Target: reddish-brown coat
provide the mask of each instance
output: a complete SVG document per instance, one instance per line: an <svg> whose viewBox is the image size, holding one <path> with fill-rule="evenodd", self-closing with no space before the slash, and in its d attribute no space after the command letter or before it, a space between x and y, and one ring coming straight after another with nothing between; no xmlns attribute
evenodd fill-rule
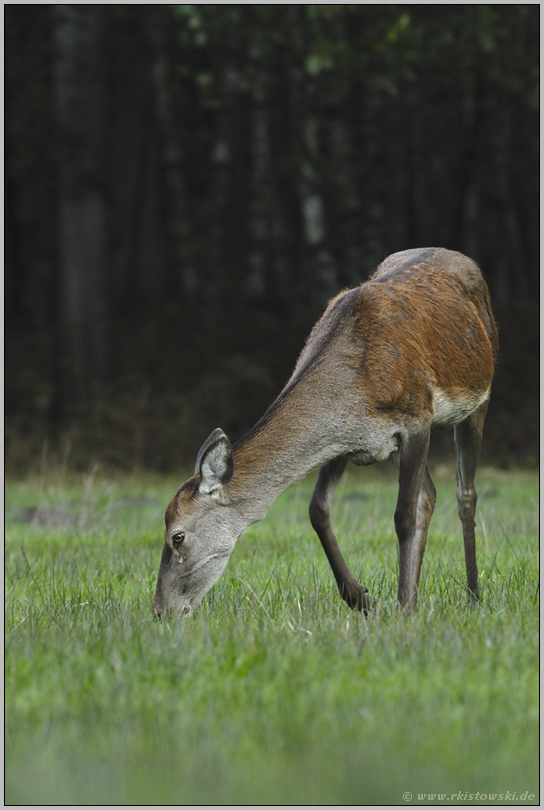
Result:
<svg viewBox="0 0 544 810"><path fill-rule="evenodd" d="M345 291L332 300L323 316L314 328L300 357L290 382L254 430L260 430L290 398L300 408L305 399L297 390L304 379L307 398L316 396L308 378L320 375L322 386L341 363L355 373L355 377L345 376L344 395L349 397L355 394L358 404L364 406L366 415L410 419L433 413L433 397L443 395L457 403L461 409L472 409L488 394L493 374L498 341L486 284L476 264L460 254L442 249L426 248L393 255L384 261L370 280L357 288Z"/></svg>
<svg viewBox="0 0 544 810"><path fill-rule="evenodd" d="M357 358L359 365L358 383L368 408L367 415L391 413L411 414L416 417L432 409L433 389L438 389L454 398L474 400L485 395L491 385L498 342L496 328L491 313L487 288L481 276L476 276L473 287L429 259L397 273L377 272L371 280L361 286L355 312L353 343L360 354Z"/></svg>

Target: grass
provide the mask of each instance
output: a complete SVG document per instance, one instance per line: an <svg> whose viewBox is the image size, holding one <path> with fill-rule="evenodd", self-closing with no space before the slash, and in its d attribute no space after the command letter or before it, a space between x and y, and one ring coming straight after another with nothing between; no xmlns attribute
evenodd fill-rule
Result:
<svg viewBox="0 0 544 810"><path fill-rule="evenodd" d="M393 517L396 494L395 473L384 466L349 472L338 489L332 515L346 559L377 600L376 612L367 620L340 603L323 553L306 517L312 479L291 488L272 507L265 521L250 528L237 545L225 574L190 621L153 622L151 606L160 556L164 508L180 482L165 478L107 479L94 472L77 478L61 471L6 484L6 674L6 804L412 804L439 803L538 804L538 478L535 473L479 470L478 546L483 601L473 609L466 605L464 564L453 469L439 467L432 473L439 493L422 575L420 607L413 617L395 610L397 566Z"/></svg>

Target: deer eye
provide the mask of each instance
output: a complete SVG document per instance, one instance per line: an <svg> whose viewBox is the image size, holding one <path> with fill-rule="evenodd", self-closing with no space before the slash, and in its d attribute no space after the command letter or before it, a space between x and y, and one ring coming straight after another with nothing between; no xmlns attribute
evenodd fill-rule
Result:
<svg viewBox="0 0 544 810"><path fill-rule="evenodd" d="M183 532L178 532L172 536L172 541L174 548L178 549L185 539L185 533Z"/></svg>

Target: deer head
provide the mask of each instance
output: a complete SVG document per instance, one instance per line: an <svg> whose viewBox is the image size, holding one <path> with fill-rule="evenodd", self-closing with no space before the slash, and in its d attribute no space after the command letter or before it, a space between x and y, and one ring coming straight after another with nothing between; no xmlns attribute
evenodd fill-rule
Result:
<svg viewBox="0 0 544 810"><path fill-rule="evenodd" d="M166 509L164 543L153 608L158 616L174 611L188 614L199 605L205 595L217 581L225 568L236 541L245 526L238 527L237 516L224 491L233 474L233 456L231 444L222 430L216 429L202 446L197 457L195 475L182 485Z"/></svg>

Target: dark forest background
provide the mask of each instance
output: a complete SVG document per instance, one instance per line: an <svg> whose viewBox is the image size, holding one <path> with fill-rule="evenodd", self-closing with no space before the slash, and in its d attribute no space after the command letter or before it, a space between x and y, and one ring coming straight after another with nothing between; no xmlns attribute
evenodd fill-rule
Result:
<svg viewBox="0 0 544 810"><path fill-rule="evenodd" d="M539 321L539 5L4 5L5 63L5 411L7 472L29 470L45 452L76 466L98 461L109 468L174 470L191 461L208 432L220 425L234 440L251 427L281 389L315 320L338 289L362 282L388 253L417 246L442 246L461 251L478 261L489 284L500 331L501 350L484 443L484 458L499 464L536 464L538 431ZM450 436L437 440L440 451L453 445Z"/></svg>

